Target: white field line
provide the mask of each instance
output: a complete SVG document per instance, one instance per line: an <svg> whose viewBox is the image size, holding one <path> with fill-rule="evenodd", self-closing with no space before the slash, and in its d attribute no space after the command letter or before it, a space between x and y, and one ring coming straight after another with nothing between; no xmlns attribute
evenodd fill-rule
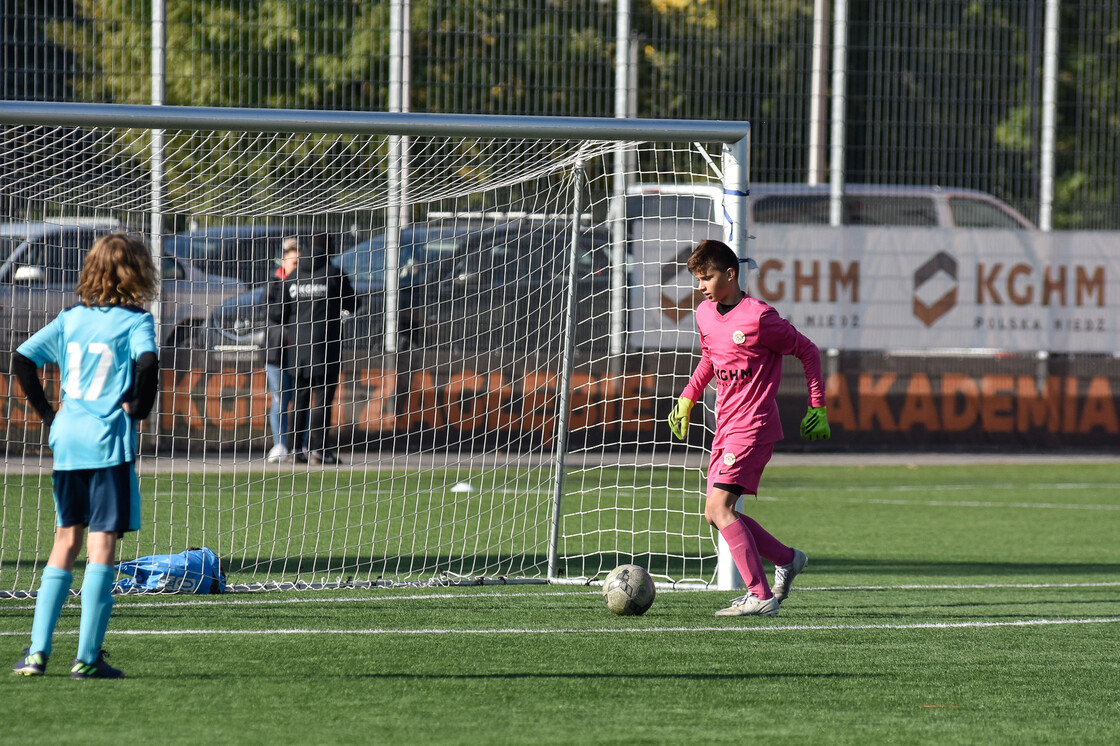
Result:
<svg viewBox="0 0 1120 746"><path fill-rule="evenodd" d="M881 486L847 486L833 487L823 490L817 487L806 488L805 492L827 492L825 496L818 499L857 504L975 508L1010 508L1060 510L1120 511L1120 504L1080 504L1076 503L983 501L967 500L917 500L897 498L857 497L838 497L835 493L926 493L935 492L1017 490L1021 492L1026 490L1049 491L1112 488L1120 490L1120 484L1089 483L1085 484L1055 484L1020 485L1009 484L909 485ZM775 502L815 500L819 497L807 497L796 489L772 491L765 491L753 499L758 501ZM653 492L664 492L670 488L655 487L647 489L622 487L612 488L614 492L635 495L644 495ZM543 490L525 491L502 489L496 493L507 495L526 494L547 495L552 493ZM689 491L679 493L686 498L698 498L700 494Z"/></svg>
<svg viewBox="0 0 1120 746"><path fill-rule="evenodd" d="M915 485L845 485L827 488L828 491L847 492L923 492L977 490L1018 490L1023 491L1072 490L1120 488L1120 483L1105 483L1024 483L955 484ZM820 490L825 488L818 487L806 488Z"/></svg>
<svg viewBox="0 0 1120 746"><path fill-rule="evenodd" d="M914 505L942 507L1054 509L1109 511L1120 511L1120 505L1106 504L1095 504L976 501L914 500L882 498L862 498L832 497L837 493L928 493L984 490L989 491L1009 490L1026 491L1070 491L1109 488L1120 490L1120 484L1096 483L1054 483L1050 484L952 484L930 485L856 486L829 487L826 491L829 499L858 504ZM700 497L698 492L682 491L678 488L658 487L642 488L617 486L610 488L616 494L641 495L670 492L677 493L686 498ZM415 491L387 488L361 487L354 492L367 496L407 499L416 496ZM764 489L756 500L775 502L810 499L796 489L769 492ZM497 495L550 496L554 493L548 489L527 489L499 488L491 491ZM172 498L180 493L174 489L156 489L154 498ZM805 488L804 492L822 492L822 487ZM446 485L448 492L452 485Z"/></svg>
<svg viewBox="0 0 1120 746"><path fill-rule="evenodd" d="M394 603L411 601L442 600L465 601L470 599L575 596L599 596L601 591L595 588L581 591L503 592L469 593L449 592L407 595L390 590L379 596L359 597L349 596L262 598L191 599L160 601L131 601L129 596L115 596L116 608L154 608L224 606L265 606L321 603ZM819 592L925 590L1052 589L1103 588L1120 588L1120 581L1088 583L957 584L920 584L841 586L797 586L797 592ZM731 593L727 591L664 588L658 590L658 594L675 593ZM36 606L32 605L0 605L0 610L33 610ZM77 606L79 602L71 598L70 606Z"/></svg>
<svg viewBox="0 0 1120 746"><path fill-rule="evenodd" d="M1120 581L1109 581L1090 583L1032 583L1010 584L1001 583L981 584L914 584L847 586L797 586L798 591L851 591L855 590L866 591L921 590L958 590L981 589L1037 589L1058 588L1062 589L1077 588L1110 587L1120 587Z"/></svg>
<svg viewBox="0 0 1120 746"><path fill-rule="evenodd" d="M868 498L828 497L829 500L852 504L871 504L905 506L947 507L958 508L1000 508L1111 511L1120 511L1120 505L1098 504L1037 503L1023 502L971 501L927 500L915 500L880 498ZM789 501L790 497L759 496L759 500L778 502Z"/></svg>
<svg viewBox="0 0 1120 746"><path fill-rule="evenodd" d="M997 622L938 622L903 624L829 625L768 625L741 627L689 626L634 628L603 627L582 629L576 628L412 629L369 628L361 629L335 629L289 628L242 630L188 629L176 630L129 630L111 629L109 634L124 636L256 636L279 635L499 635L687 633L705 632L728 633L822 631L982 629L986 628L1048 626L1087 624L1120 624L1120 617L1098 618L1029 619ZM26 636L26 631L14 632L0 632L0 636ZM77 630L57 633L67 635L77 635Z"/></svg>

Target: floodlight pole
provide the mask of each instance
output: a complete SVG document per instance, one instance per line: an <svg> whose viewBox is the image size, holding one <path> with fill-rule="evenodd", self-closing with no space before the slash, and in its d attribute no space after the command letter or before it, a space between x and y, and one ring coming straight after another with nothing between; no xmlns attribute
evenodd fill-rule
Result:
<svg viewBox="0 0 1120 746"><path fill-rule="evenodd" d="M813 29L810 106L808 144L808 164L807 183L812 186L821 183L821 176L825 168L825 120L823 115L827 98L827 63L829 52L826 36L829 22L831 0L815 0Z"/></svg>
<svg viewBox="0 0 1120 746"><path fill-rule="evenodd" d="M836 0L833 21L833 56L831 133L829 226L842 226L843 218L845 135L847 63L848 0Z"/></svg>
<svg viewBox="0 0 1120 746"><path fill-rule="evenodd" d="M1046 5L1044 25L1044 54L1042 96L1042 118L1040 151L1039 230L1046 232L1051 231L1053 226L1054 178L1056 142L1058 55L1060 24L1060 0L1047 0Z"/></svg>

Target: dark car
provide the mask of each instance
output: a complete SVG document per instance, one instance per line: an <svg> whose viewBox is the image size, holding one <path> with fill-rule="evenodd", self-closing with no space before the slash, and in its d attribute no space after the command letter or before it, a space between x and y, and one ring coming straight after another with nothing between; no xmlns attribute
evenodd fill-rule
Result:
<svg viewBox="0 0 1120 746"><path fill-rule="evenodd" d="M227 300L215 308L206 321L202 331L205 347L223 358L236 359L242 358L256 362L265 342L265 304L264 295L267 289L267 285L262 285Z"/></svg>
<svg viewBox="0 0 1120 746"><path fill-rule="evenodd" d="M43 222L1 224L0 230L0 352L6 366L11 351L60 312L76 303L75 289L86 254L98 238L120 228L115 220L54 218ZM245 290L240 282L228 278L206 275L188 263L170 255L164 255L161 266L162 288L160 297L161 341L164 347L189 346L197 330L214 308L227 298Z"/></svg>
<svg viewBox="0 0 1120 746"><path fill-rule="evenodd" d="M535 350L559 350L567 312L569 279L568 259L572 230L568 220L523 218L496 226L470 236L459 258L428 294L423 310L425 342L477 351L504 348ZM575 341L577 348L588 350L594 344L608 344L610 263L609 236L607 229L583 227L580 232L574 275L576 280Z"/></svg>
<svg viewBox="0 0 1120 746"><path fill-rule="evenodd" d="M285 238L302 235L299 226L282 224L256 224L207 227L179 233L168 239L165 244L167 251L190 262L205 273L235 278L249 285L265 284L274 271L282 252L282 245Z"/></svg>
<svg viewBox="0 0 1120 746"><path fill-rule="evenodd" d="M428 285L450 268L463 249L466 236L494 223L490 219L442 219L434 222L409 226L401 231L398 266L401 318L401 344L406 347L413 342L410 337L413 309L423 304ZM383 347L386 266L385 235L379 234L346 250L332 260L349 278L358 298L358 310L345 326L348 344L361 348L375 350ZM226 302L214 310L206 322L205 333L208 348L223 358L238 359L255 359L264 345L265 312L263 288L259 287Z"/></svg>
<svg viewBox="0 0 1120 746"><path fill-rule="evenodd" d="M557 348L566 310L567 264L571 227L565 220L526 218L495 224L493 219L448 220L410 226L400 233L398 349L441 346L480 351L501 347L525 349ZM383 234L350 248L332 261L347 274L358 296L358 310L344 327L348 345L360 352L383 349L386 241ZM576 344L587 349L595 338L606 346L609 323L609 234L605 229L582 229L576 269L577 281ZM204 330L208 348L223 360L258 360L265 341L264 289L259 287L221 304L209 317Z"/></svg>
<svg viewBox="0 0 1120 746"><path fill-rule="evenodd" d="M402 230L399 246L398 275L398 350L422 345L423 310L440 278L447 274L464 252L469 242L486 228L494 225L494 219L478 218L440 219L430 223L413 225ZM386 268L385 234L381 234L348 250L333 260L349 277L357 295L359 306L349 330L349 336L357 346L375 350L383 347Z"/></svg>

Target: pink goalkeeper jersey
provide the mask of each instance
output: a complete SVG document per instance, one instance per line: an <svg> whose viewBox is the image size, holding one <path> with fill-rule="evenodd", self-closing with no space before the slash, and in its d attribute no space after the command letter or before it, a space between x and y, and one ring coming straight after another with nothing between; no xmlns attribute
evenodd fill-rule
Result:
<svg viewBox="0 0 1120 746"><path fill-rule="evenodd" d="M783 438L776 398L781 376L783 355L792 355L800 359L805 371L811 407L825 406L825 399L819 351L813 343L767 304L745 295L741 302L725 315L719 313L715 302L704 300L694 313L701 340L702 358L681 395L695 402L699 401L707 384L715 377L717 381L717 417L716 438L724 436L760 444L775 442Z"/></svg>

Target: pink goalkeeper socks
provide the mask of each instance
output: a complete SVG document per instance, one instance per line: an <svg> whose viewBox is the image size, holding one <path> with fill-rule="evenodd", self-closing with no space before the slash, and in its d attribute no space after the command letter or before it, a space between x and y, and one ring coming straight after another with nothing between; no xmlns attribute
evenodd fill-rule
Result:
<svg viewBox="0 0 1120 746"><path fill-rule="evenodd" d="M739 519L749 531L754 541L758 554L776 565L787 565L793 561L794 551L791 547L786 546L766 531L763 527L750 517L740 514Z"/></svg>
<svg viewBox="0 0 1120 746"><path fill-rule="evenodd" d="M737 520L719 530L727 544L736 567L753 595L761 600L770 599L772 595L757 548L751 532L742 520Z"/></svg>

